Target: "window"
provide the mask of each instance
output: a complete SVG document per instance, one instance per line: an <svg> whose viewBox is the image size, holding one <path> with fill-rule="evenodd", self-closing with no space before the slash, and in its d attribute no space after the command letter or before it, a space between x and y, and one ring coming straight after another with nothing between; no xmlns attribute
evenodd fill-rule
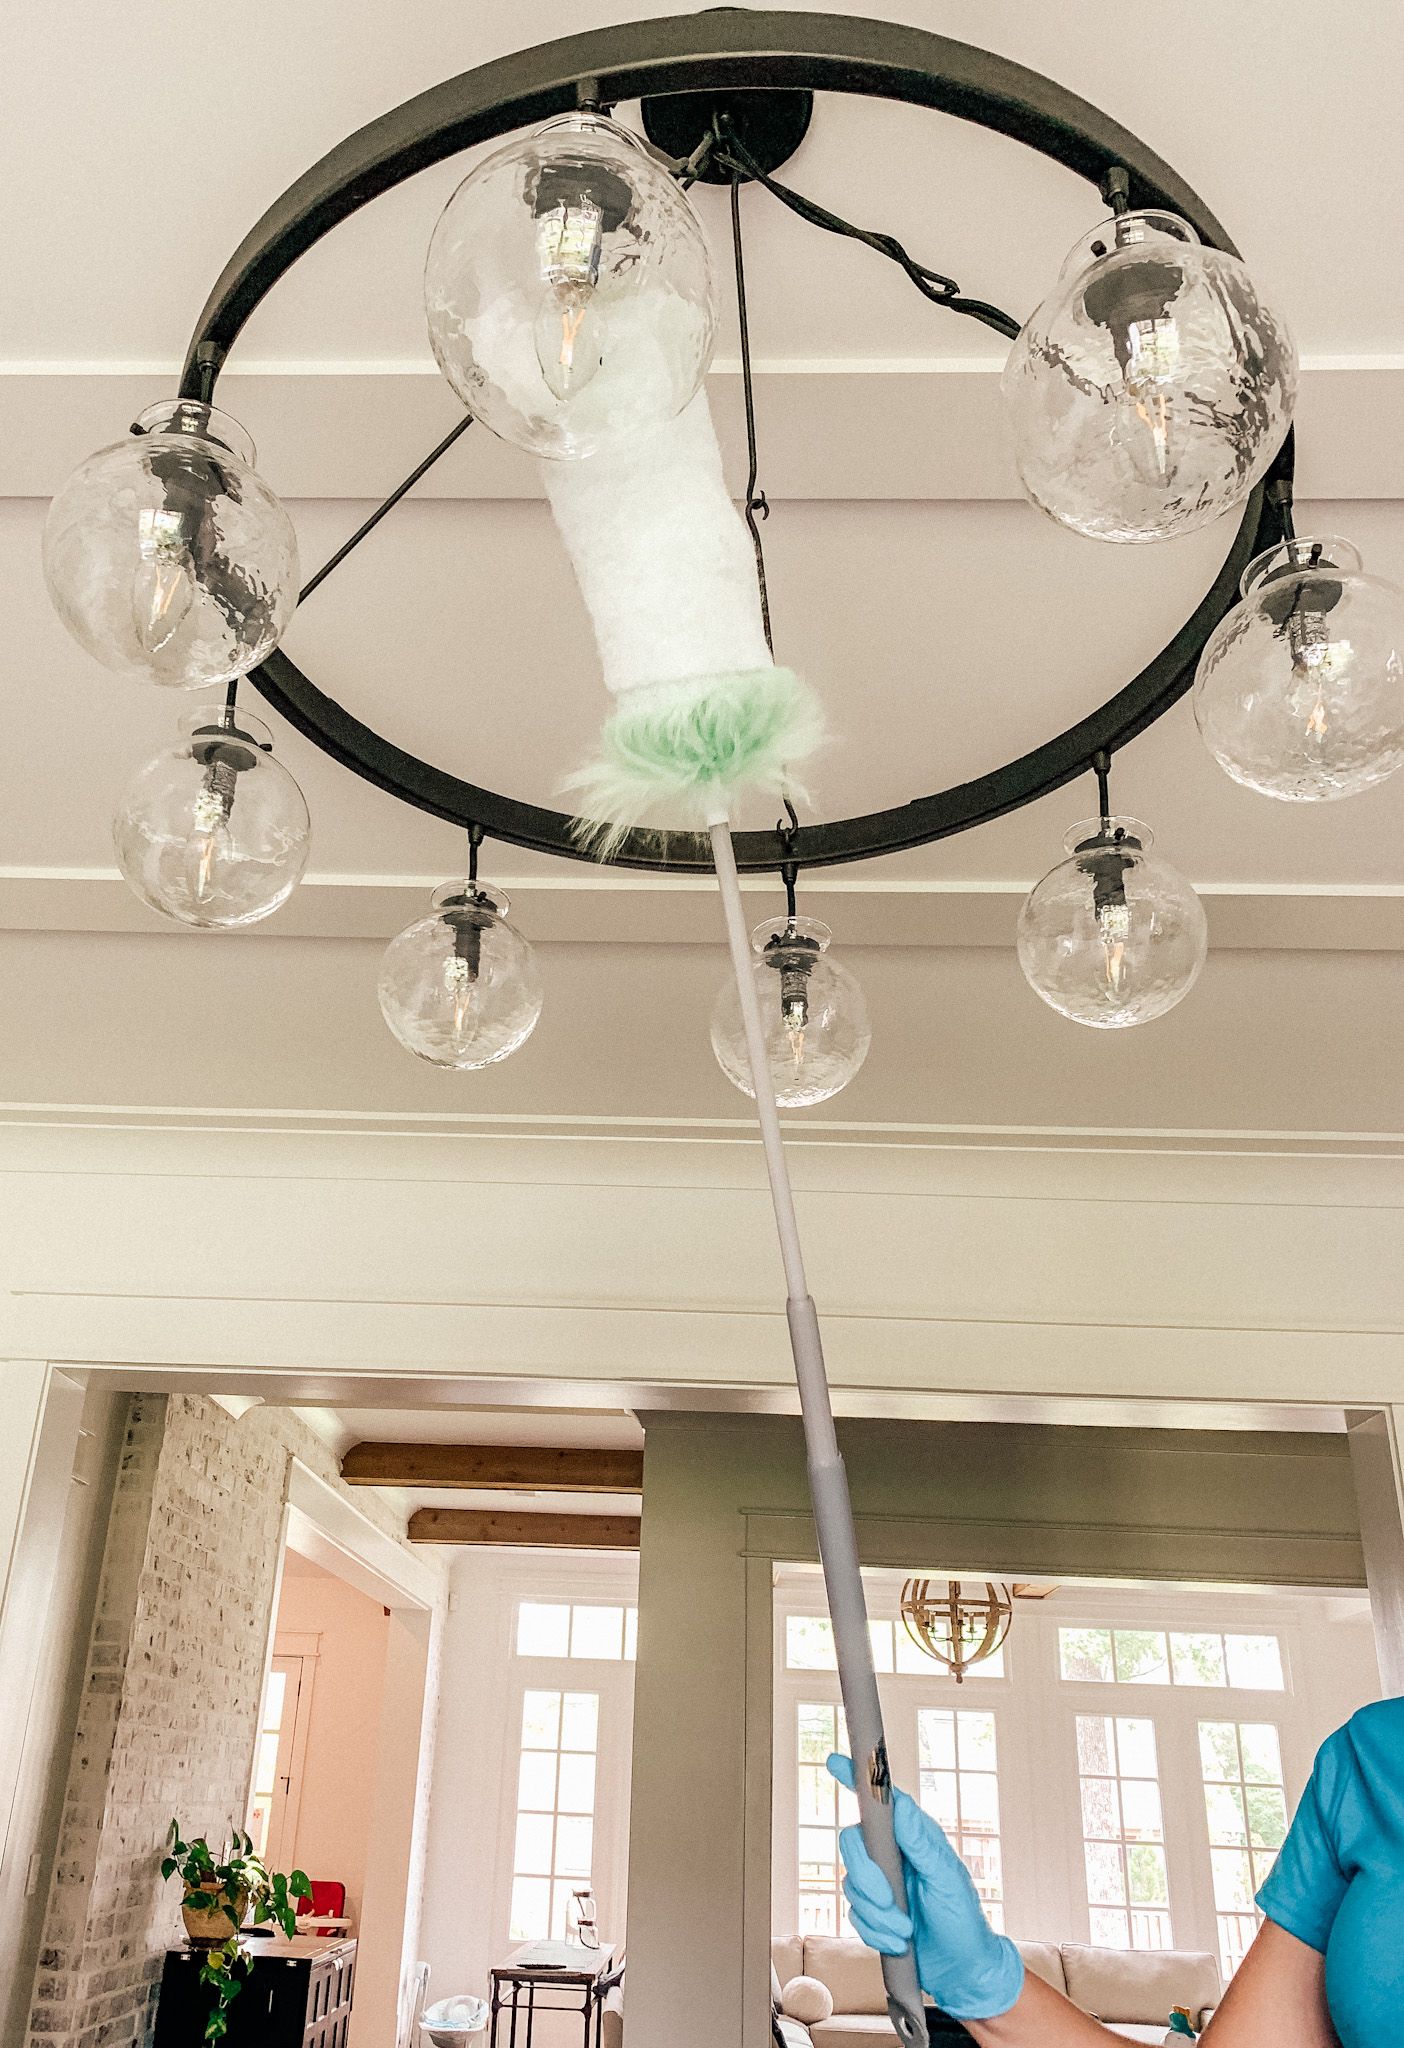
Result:
<svg viewBox="0 0 1404 2048"><path fill-rule="evenodd" d="M637 1610L633 1607L522 1601L517 1610L516 1652L517 1656L604 1661L633 1661L636 1652Z"/></svg>
<svg viewBox="0 0 1404 2048"><path fill-rule="evenodd" d="M1200 1722L1200 1752L1221 1960L1226 1977L1233 1974L1254 1937L1261 1918L1252 1902L1286 1836L1287 1817L1278 1728L1270 1723Z"/></svg>
<svg viewBox="0 0 1404 2048"><path fill-rule="evenodd" d="M995 1715L988 1711L936 1708L918 1711L919 1773L919 1803L941 1825L969 1868L991 1924L997 1932L1004 1930Z"/></svg>
<svg viewBox="0 0 1404 2048"><path fill-rule="evenodd" d="M1146 1719L1078 1715L1076 1729L1090 1939L1094 1945L1126 1949L1161 1949L1171 1946L1172 1936L1154 1724Z"/></svg>
<svg viewBox="0 0 1404 2048"><path fill-rule="evenodd" d="M880 1674L894 1673L932 1678L950 1677L948 1670L913 1643L900 1621L882 1619L869 1621L875 1671ZM836 1657L831 1623L827 1617L791 1615L786 1618L786 1664L790 1670L836 1670ZM973 1678L1002 1678L1005 1674L1004 1652L1001 1648L967 1672L967 1683Z"/></svg>
<svg viewBox="0 0 1404 2048"><path fill-rule="evenodd" d="M599 1697L595 1693L528 1690L523 1702L510 1925L511 1940L565 1939L570 1893L591 1882Z"/></svg>
<svg viewBox="0 0 1404 2048"><path fill-rule="evenodd" d="M799 1931L803 1934L837 1934L849 1932L847 1905L841 1890L843 1874L838 1849L838 1830L858 1820L857 1799L835 1783L825 1768L829 1754L848 1749L843 1710L831 1704L801 1703L798 1708L798 1889Z"/></svg>
<svg viewBox="0 0 1404 2048"><path fill-rule="evenodd" d="M1059 1629L1060 1673L1068 1681L1281 1690L1286 1686L1278 1636L1122 1629L1103 1627L1063 1628Z"/></svg>

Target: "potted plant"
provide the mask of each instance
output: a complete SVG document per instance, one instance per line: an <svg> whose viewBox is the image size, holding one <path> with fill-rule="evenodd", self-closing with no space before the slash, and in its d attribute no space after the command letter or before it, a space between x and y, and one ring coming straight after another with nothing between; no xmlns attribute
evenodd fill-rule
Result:
<svg viewBox="0 0 1404 2048"><path fill-rule="evenodd" d="M239 1931L251 1909L255 1925L274 1920L289 1938L296 1932L296 1899L310 1896L310 1880L298 1869L287 1875L269 1872L247 1834L234 1830L217 1860L204 1837L183 1841L178 1822L172 1821L167 1853L160 1866L163 1879L179 1876L183 1886L182 1916L190 1946L201 1950L200 1980L214 1994L203 2037L206 2044L219 2042L228 2030L230 2006L242 1988L250 1964L239 1942Z"/></svg>

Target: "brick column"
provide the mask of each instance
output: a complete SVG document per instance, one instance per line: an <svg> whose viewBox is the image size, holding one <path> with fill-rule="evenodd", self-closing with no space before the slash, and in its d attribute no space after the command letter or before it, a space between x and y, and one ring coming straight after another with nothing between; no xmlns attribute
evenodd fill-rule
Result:
<svg viewBox="0 0 1404 2048"><path fill-rule="evenodd" d="M30 2048L119 2048L148 2041L162 1952L178 1935L178 1899L159 1879L158 1861L168 1824L177 1815L185 1832L221 1840L232 1822L243 1823L274 1589L289 1452L270 1431L239 1430L202 1397L135 1397L129 1412L103 1566L30 2023Z"/></svg>

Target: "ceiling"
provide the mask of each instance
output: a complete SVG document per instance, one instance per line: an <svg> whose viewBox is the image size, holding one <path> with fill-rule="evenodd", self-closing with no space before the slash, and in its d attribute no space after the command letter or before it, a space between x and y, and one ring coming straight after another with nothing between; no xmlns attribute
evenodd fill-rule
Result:
<svg viewBox="0 0 1404 2048"><path fill-rule="evenodd" d="M166 394L206 291L259 211L344 134L422 88L518 46L646 11L619 0L482 0L471 8L254 0L177 24L168 0L83 10L12 0L0 29L9 92L0 346L0 691L6 740L0 827L0 1119L85 1132L84 1170L161 1180L133 1133L238 1133L253 1188L278 1142L341 1138L362 1182L452 1179L440 1142L462 1133L627 1141L633 1178L677 1179L679 1139L700 1182L724 1173L707 1145L750 1136L750 1113L711 1061L706 1019L724 964L712 890L486 848L483 865L542 954L547 1008L527 1048L490 1073L446 1076L409 1060L385 1033L373 994L378 951L463 857L456 834L363 785L283 728L276 742L312 805L313 871L288 906L254 932L219 938L163 928L124 892L112 863L108 819L133 766L162 745L186 703L107 675L70 643L45 602L37 555L45 500L77 460ZM1117 1139L1215 1158L1232 1151L1395 1158L1404 1124L1404 779L1344 805L1278 806L1233 787L1208 758L1183 703L1117 760L1113 793L1205 894L1213 949L1199 988L1171 1017L1133 1034L1082 1032L1047 1012L1023 984L1011 946L1018 903L1095 797L1074 788L955 841L812 879L800 906L827 918L869 993L875 1045L851 1090L795 1127L818 1143L868 1145L853 1178L903 1196L897 1145L1084 1147ZM816 684L836 737L815 779L821 815L892 803L996 765L1100 702L1163 643L1214 573L1227 530L1152 549L1096 547L1044 522L1019 499L997 400L998 340L930 306L869 251L817 234L753 192L745 205L768 561L780 653ZM998 49L1086 94L1168 159L1219 214L1295 330L1303 355L1299 526L1347 531L1386 575L1404 566L1404 361L1394 223L1404 216L1404 162L1395 142L1404 17L1384 0L1360 0L1322 36L1320 7L1282 0L1270 17L1196 0L1133 23L1122 6L889 0L881 12ZM292 622L289 652L363 718L475 779L544 803L589 745L604 706L584 615L529 464L476 428ZM261 469L289 501L307 569L323 560L458 417L427 351L418 291L423 249L462 162L424 173L335 231L278 286L242 335L219 389L259 442ZM1032 307L1099 206L1090 189L1010 142L910 108L825 99L788 178L1018 314ZM624 1412L462 1411L337 1410L322 1426L339 1434L591 1443L633 1441ZM729 285L712 395L736 488L743 454ZM692 1305L722 1287L698 1235L695 1274L638 1285ZM727 230L720 194L698 196L719 253ZM487 1145L471 1168L483 1184L532 1170L492 1163ZM550 1305L553 1273L521 1292Z"/></svg>

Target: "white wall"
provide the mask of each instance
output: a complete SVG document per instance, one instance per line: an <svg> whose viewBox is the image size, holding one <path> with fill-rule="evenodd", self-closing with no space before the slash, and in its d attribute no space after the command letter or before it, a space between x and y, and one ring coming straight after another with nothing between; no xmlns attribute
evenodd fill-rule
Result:
<svg viewBox="0 0 1404 2048"><path fill-rule="evenodd" d="M514 1659L515 1608L521 1599L634 1603L637 1595L637 1563L633 1557L605 1558L576 1553L516 1553L470 1550L456 1554L451 1571L450 1607L443 1634L439 1682L439 1709L431 1790L421 1953L431 1966L430 1999L462 1991L487 1995L487 1970L510 1950L507 1927L522 1691L526 1685L574 1684L602 1692L601 1747L596 1797L596 1886L602 1938L622 1939L627 1849L632 1665L571 1664L566 1671L552 1661ZM536 2039L550 2048L550 2032L538 2024Z"/></svg>
<svg viewBox="0 0 1404 2048"><path fill-rule="evenodd" d="M1129 1585L1116 1587L1066 1586L1044 1603L1018 1602L1000 1677L983 1676L977 1668L959 1688L933 1664L927 1677L900 1673L880 1678L894 1779L917 1792L917 1710L929 1706L992 1710L996 1721L1006 1928L1018 1938L1086 1942L1089 1938L1073 1728L1074 1713L1151 1715L1156 1723L1175 1947L1218 1949L1200 1785L1198 1719L1270 1722L1279 1729L1289 1810L1300 1796L1321 1740L1381 1690L1368 1606L1364 1596L1293 1595ZM1286 1685L1282 1692L1066 1683L1058 1674L1058 1628L1083 1624L1274 1633L1282 1643ZM822 1584L815 1573L780 1571L775 1604L775 1748L772 1913L777 1934L796 1930L796 1708L801 1701L839 1702L836 1674L785 1668L785 1617L825 1613ZM902 1580L889 1573L869 1575L870 1614L896 1617Z"/></svg>

